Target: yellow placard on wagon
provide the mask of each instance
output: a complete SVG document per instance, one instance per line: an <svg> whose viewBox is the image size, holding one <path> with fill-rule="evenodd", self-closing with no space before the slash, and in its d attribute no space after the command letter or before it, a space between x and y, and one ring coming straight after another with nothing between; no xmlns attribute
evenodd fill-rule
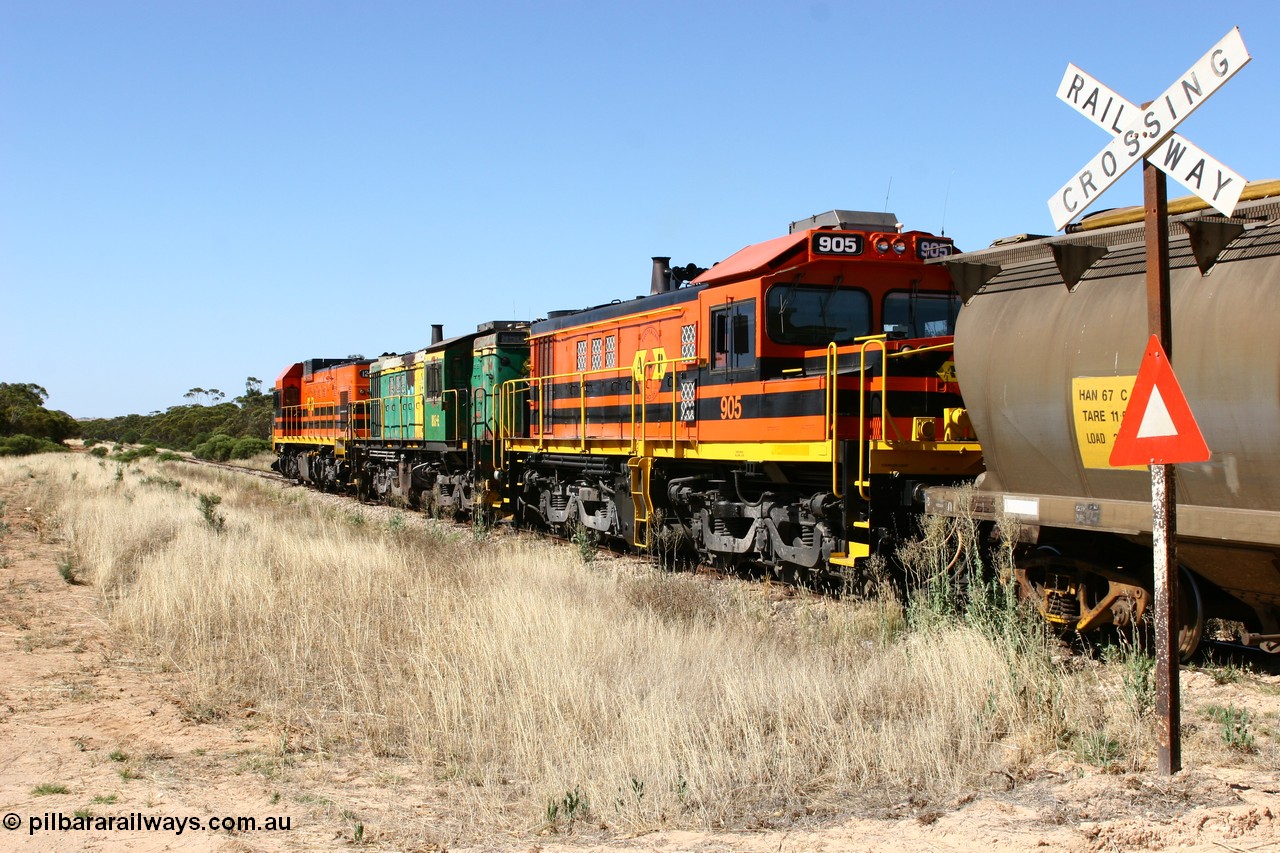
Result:
<svg viewBox="0 0 1280 853"><path fill-rule="evenodd" d="M1076 377L1072 379L1071 398L1077 444L1082 464L1087 468L1112 469L1109 460L1136 378L1135 374L1126 376ZM1146 466L1127 466L1122 470L1145 470Z"/></svg>

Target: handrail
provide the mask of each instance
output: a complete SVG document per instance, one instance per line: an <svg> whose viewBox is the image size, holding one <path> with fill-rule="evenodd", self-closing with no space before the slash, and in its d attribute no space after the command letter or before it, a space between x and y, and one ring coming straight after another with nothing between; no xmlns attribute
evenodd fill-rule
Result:
<svg viewBox="0 0 1280 853"><path fill-rule="evenodd" d="M500 405L499 424L499 439L500 449L497 457L500 461L505 455L505 444L516 437L514 433L514 425L517 421L516 412L521 393L531 394L536 387L540 401L542 397L541 383L538 377L516 377L502 382L499 386ZM539 448L541 448L544 437L539 433ZM525 425L532 427L531 422Z"/></svg>
<svg viewBox="0 0 1280 853"><path fill-rule="evenodd" d="M453 440L457 442L465 440L460 437L461 431L459 427L462 417L462 412L463 408L459 403L459 390L455 388L449 388L441 390L441 409L447 412L448 408L445 404L445 399L447 395L453 394L454 422L455 433ZM424 425L424 440L426 434ZM447 430L445 440L448 440Z"/></svg>
<svg viewBox="0 0 1280 853"><path fill-rule="evenodd" d="M629 392L631 453L644 454L644 444L648 439L647 402L643 394L644 385L658 368L698 362L697 356L678 356L653 360L642 350L632 364L538 376L520 377L504 381L499 387L499 459L505 459L506 445L515 438L513 427L520 394L534 395L540 412L552 411L547 402L546 388L557 380L574 379L578 384L579 433L577 437L580 451L585 452L591 439L588 435L586 382L590 376L632 374ZM673 445L679 441L678 394L673 371L672 390L671 441ZM539 449L548 441L547 429L539 423L537 439Z"/></svg>
<svg viewBox="0 0 1280 853"><path fill-rule="evenodd" d="M870 459L870 444L866 434L866 401L872 386L866 375L866 359L868 346L878 346L882 352L881 399L881 418L882 424L890 420L887 404L888 376L888 354L883 336L875 336L862 342L860 347L859 394L859 428L858 432L859 462L857 482L860 497L868 502L870 498L867 488L868 479L866 475Z"/></svg>
<svg viewBox="0 0 1280 853"><path fill-rule="evenodd" d="M381 414L385 419L388 401L395 401L398 407L398 423L390 427L383 421L383 438L391 438L388 431L395 431L397 440L410 440L415 438L414 429L421 426L425 438L426 424L417 420L416 400L436 400L419 394L394 394L348 402L349 411L344 434L347 439L358 437L358 433L367 433L371 430L373 414ZM277 426L273 415L273 436L290 437L327 437L338 432L338 427L326 428L303 425L305 420L316 418L314 404L300 404L281 408L279 420L284 422ZM466 406L462 404L461 388L442 389L439 399L441 407L447 411L451 408L455 442L469 439L470 435L466 430L465 417ZM358 425L362 415L364 423ZM336 403L334 418L337 421Z"/></svg>
<svg viewBox="0 0 1280 853"><path fill-rule="evenodd" d="M668 366L673 368L677 365L686 365L692 363L696 364L698 360L696 356L677 356L650 361L646 358L642 363L642 371L650 367L654 368ZM675 370L671 369L672 389L671 411L672 425L671 439L673 447L679 439L677 434L678 430L678 397L679 391L675 377Z"/></svg>
<svg viewBox="0 0 1280 853"><path fill-rule="evenodd" d="M839 446L837 426L838 410L838 385L837 378L838 358L837 343L831 342L827 346L826 379L827 434L831 447L832 481L832 493L837 498L843 497L838 485L838 476Z"/></svg>
<svg viewBox="0 0 1280 853"><path fill-rule="evenodd" d="M904 358L920 354L937 351L954 350L954 343L948 343L916 348L899 350L887 355L888 358Z"/></svg>
<svg viewBox="0 0 1280 853"><path fill-rule="evenodd" d="M423 395L411 394L396 394L371 398L368 402L371 406L375 404L381 417L382 438L386 439L392 437L387 434L388 428L386 417L388 408L387 401L396 400L398 422L393 428L398 432L397 439L404 440L414 438L413 431L414 426L423 426L425 435L425 424L419 424L415 423L416 407L413 402ZM405 400L409 401L408 411L409 417L405 418Z"/></svg>
<svg viewBox="0 0 1280 853"><path fill-rule="evenodd" d="M367 433L368 423L357 429L354 409L349 414L345 428L339 428L339 404L324 400L318 407L315 403L282 406L277 414L273 410L272 421L272 439L281 438L334 438L338 436L340 429L345 429L345 435L349 438L362 431ZM333 426L326 427L309 424L306 421L333 420ZM334 410L332 415L317 415L315 409L331 406ZM353 407L364 401L346 404Z"/></svg>
<svg viewBox="0 0 1280 853"><path fill-rule="evenodd" d="M371 432L372 426L371 418L372 414L372 403L375 401L371 400L355 401L349 404L350 408L351 416L348 421L348 427L346 436L348 440L355 439L355 434L354 423L357 412L363 409L366 423L366 430Z"/></svg>

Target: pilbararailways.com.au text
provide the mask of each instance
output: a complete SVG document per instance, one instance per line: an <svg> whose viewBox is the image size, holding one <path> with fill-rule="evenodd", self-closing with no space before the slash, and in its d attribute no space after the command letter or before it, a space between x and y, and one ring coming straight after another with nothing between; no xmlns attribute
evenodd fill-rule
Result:
<svg viewBox="0 0 1280 853"><path fill-rule="evenodd" d="M291 816L272 816L260 818L239 816L177 817L138 813L134 812L122 815L99 815L67 814L60 812L46 812L25 817L12 813L6 814L0 822L6 830L16 830L25 826L28 835L44 832L169 832L179 836L186 832L233 832L288 831L292 828Z"/></svg>

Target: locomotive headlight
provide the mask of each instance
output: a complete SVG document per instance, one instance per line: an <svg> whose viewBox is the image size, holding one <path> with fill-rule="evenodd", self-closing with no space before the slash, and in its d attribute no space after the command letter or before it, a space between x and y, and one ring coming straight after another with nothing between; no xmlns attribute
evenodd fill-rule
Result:
<svg viewBox="0 0 1280 853"><path fill-rule="evenodd" d="M895 240L892 247L894 252L899 255L905 254L906 249L906 245L904 241L900 240Z"/></svg>
<svg viewBox="0 0 1280 853"><path fill-rule="evenodd" d="M889 241L885 238L881 238L876 241L875 247L878 253L886 253L889 249Z"/></svg>

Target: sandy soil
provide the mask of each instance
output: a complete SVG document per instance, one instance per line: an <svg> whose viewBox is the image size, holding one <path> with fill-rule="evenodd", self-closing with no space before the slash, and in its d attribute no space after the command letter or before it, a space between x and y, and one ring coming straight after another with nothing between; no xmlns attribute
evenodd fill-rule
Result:
<svg viewBox="0 0 1280 853"><path fill-rule="evenodd" d="M1127 850L1280 851L1280 768L1258 761L1200 759L1170 780L1151 774L1112 775L1070 764L1044 768L1038 778L948 803L904 802L890 809L817 825L783 814L758 816L759 831L749 833L665 832L625 838L534 836L457 844L441 835L433 818L444 797L405 763L363 755L300 755L290 748L290 735L261 723L251 710L211 721L178 702L174 674L157 671L153 661L117 644L104 621L100 594L86 586L68 584L59 574L60 547L46 539L39 520L6 493L8 530L0 541L0 816L0 849L42 850L217 851L331 850L360 846L383 850L644 851L916 851ZM1183 672L1184 720L1195 720L1194 708L1210 703L1243 707L1275 730L1280 676L1250 676L1246 683L1220 684L1203 672ZM28 832L32 820L54 821L62 819L236 817L289 819L289 831L242 831L106 829ZM17 815L20 828L7 830L9 815Z"/></svg>

